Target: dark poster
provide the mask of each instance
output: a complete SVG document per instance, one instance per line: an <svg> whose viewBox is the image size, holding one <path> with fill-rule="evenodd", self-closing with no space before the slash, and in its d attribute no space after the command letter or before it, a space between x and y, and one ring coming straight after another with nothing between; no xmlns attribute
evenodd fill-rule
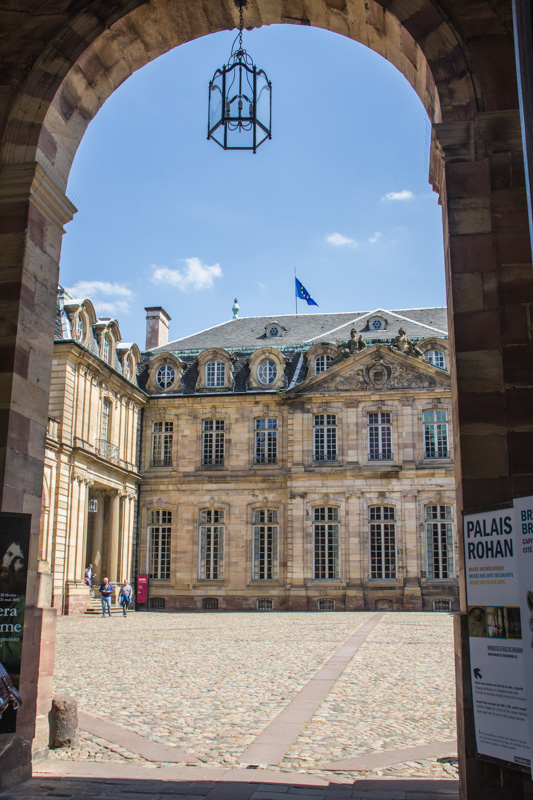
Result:
<svg viewBox="0 0 533 800"><path fill-rule="evenodd" d="M27 564L30 536L30 515L18 514L0 513L0 733L11 733L16 731L16 709L21 702L18 692L20 675L23 629L26 593Z"/></svg>

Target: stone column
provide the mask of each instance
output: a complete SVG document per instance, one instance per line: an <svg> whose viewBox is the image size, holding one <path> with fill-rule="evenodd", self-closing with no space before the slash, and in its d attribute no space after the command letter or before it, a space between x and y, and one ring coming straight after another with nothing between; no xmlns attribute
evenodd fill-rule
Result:
<svg viewBox="0 0 533 800"><path fill-rule="evenodd" d="M65 224L71 219L76 210L62 191L36 162L2 165L0 172L0 292L2 316L0 331L2 346L1 372L0 459L0 507L2 511L32 514L31 533L22 661L20 692L24 699L23 713L17 716L17 734L3 736L0 751L0 790L29 776L31 771L31 740L47 725L44 713L36 713L51 704L51 681L41 684L41 633L44 629L43 613L37 608L37 568L44 453L47 423L60 246Z"/></svg>
<svg viewBox="0 0 533 800"><path fill-rule="evenodd" d="M458 488L458 513L511 501L515 493L530 491L533 480L533 357L532 334L533 276L519 113L513 110L478 113L474 120L436 124L435 131L443 154L442 199L444 215L448 303L452 349L456 353L452 385L455 416L455 459ZM471 799L491 796L491 800L521 800L532 795L531 777L476 759L470 671L466 626L458 619L456 637L458 740L462 797ZM460 543L461 613L466 614L463 549Z"/></svg>
<svg viewBox="0 0 533 800"><path fill-rule="evenodd" d="M102 493L94 493L98 503L98 509L95 516L93 531L93 542L91 558L91 562L93 565L93 569L99 580L104 577L101 572L103 564L102 556L103 548L104 514L104 509L105 495Z"/></svg>
<svg viewBox="0 0 533 800"><path fill-rule="evenodd" d="M118 561L119 552L120 524L120 498L117 492L110 496L109 505L108 535L109 539L108 558L106 567L109 579L115 585L119 579L118 570L119 566Z"/></svg>

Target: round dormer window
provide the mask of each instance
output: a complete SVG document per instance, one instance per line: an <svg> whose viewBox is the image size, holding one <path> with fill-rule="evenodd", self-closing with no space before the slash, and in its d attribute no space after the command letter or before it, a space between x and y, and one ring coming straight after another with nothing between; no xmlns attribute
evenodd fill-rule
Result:
<svg viewBox="0 0 533 800"><path fill-rule="evenodd" d="M78 342L83 342L85 338L85 325L83 317L80 312L77 317L76 324L76 338Z"/></svg>
<svg viewBox="0 0 533 800"><path fill-rule="evenodd" d="M384 327L384 323L382 319L376 318L371 321L370 328L373 330L382 330Z"/></svg>
<svg viewBox="0 0 533 800"><path fill-rule="evenodd" d="M264 385L271 385L275 381L277 374L277 367L274 361L270 359L264 359L259 365L257 371L257 377L260 383Z"/></svg>
<svg viewBox="0 0 533 800"><path fill-rule="evenodd" d="M156 377L156 382L159 388L164 390L170 388L174 382L175 376L175 371L174 367L168 364L164 364L157 370Z"/></svg>
<svg viewBox="0 0 533 800"><path fill-rule="evenodd" d="M268 333L269 338L275 338L280 336L280 328L274 325L270 327L269 326Z"/></svg>

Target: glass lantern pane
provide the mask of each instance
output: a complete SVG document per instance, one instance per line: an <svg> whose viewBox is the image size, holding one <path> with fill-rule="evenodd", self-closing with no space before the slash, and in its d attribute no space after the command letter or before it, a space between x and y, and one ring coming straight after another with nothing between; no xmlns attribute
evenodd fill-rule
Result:
<svg viewBox="0 0 533 800"><path fill-rule="evenodd" d="M266 74L262 71L258 71L256 78L256 119L259 124L270 133L271 115L271 91Z"/></svg>
<svg viewBox="0 0 533 800"><path fill-rule="evenodd" d="M222 119L222 109L223 93L222 89L223 77L221 73L217 71L210 86L209 101L209 130L211 131Z"/></svg>

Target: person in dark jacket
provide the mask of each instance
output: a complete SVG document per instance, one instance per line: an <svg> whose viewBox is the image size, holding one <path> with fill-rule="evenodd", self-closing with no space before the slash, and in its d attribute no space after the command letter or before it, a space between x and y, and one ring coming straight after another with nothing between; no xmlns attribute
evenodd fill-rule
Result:
<svg viewBox="0 0 533 800"><path fill-rule="evenodd" d="M106 615L106 608L109 618L111 615L111 596L113 592L113 587L110 581L105 576L99 590L101 595L103 617L107 616Z"/></svg>

